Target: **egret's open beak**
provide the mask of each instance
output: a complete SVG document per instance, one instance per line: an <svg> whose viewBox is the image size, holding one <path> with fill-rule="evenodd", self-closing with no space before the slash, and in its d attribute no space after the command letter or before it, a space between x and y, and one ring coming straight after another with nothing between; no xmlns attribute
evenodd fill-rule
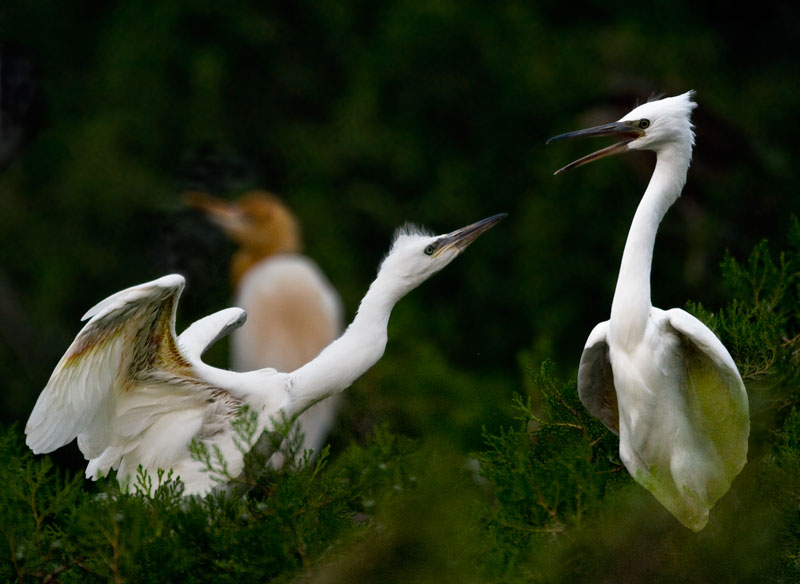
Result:
<svg viewBox="0 0 800 584"><path fill-rule="evenodd" d="M644 135L644 131L636 126L636 121L621 121L558 135L547 140L547 144L559 140L573 138L604 136L623 136L623 140L579 159L557 170L554 174L558 174L564 171L572 169L602 158L625 151L628 144Z"/></svg>
<svg viewBox="0 0 800 584"><path fill-rule="evenodd" d="M228 232L234 232L243 225L245 219L238 205L234 204L229 201L212 196L202 192L195 191L191 191L183 194L183 202L188 206L196 208L204 212L208 217L211 220Z"/></svg>
<svg viewBox="0 0 800 584"><path fill-rule="evenodd" d="M501 213L464 227L442 236L434 243L435 249L431 257L435 257L444 251L453 248L459 253L483 233L492 227L507 216L507 213Z"/></svg>

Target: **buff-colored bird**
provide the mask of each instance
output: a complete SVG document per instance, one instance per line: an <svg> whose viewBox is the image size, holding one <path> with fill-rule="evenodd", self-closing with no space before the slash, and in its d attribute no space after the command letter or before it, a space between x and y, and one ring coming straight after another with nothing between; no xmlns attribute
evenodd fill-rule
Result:
<svg viewBox="0 0 800 584"><path fill-rule="evenodd" d="M301 237L299 225L294 215L278 197L262 191L250 191L235 202L195 192L185 195L186 204L204 211L238 246L231 260L231 281L234 292L234 304L247 312L247 322L233 333L231 339L231 365L237 371L249 371L269 367L285 372L293 371L309 361L341 334L343 327L343 311L341 298L316 263L301 253ZM337 395L311 407L297 419L304 438L301 451L307 449L317 452L323 447L341 403L341 396Z"/></svg>

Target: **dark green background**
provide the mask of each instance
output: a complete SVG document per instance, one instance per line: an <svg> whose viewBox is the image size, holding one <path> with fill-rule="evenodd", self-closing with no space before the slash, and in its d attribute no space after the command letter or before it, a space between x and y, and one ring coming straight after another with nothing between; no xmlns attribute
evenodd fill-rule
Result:
<svg viewBox="0 0 800 584"><path fill-rule="evenodd" d="M24 421L56 362L78 330L83 312L111 292L175 271L187 275L187 289L179 309L179 327L230 304L227 263L232 247L208 222L180 205L181 190L199 186L230 197L256 186L279 192L301 217L308 255L316 259L343 295L350 319L397 227L409 219L441 233L502 211L511 216L475 243L465 255L399 303L391 320L387 356L353 387L334 444L362 436L377 421L416 437L442 435L465 451L481 446L480 426L495 427L507 417L512 392L524 390L525 368L551 357L562 375L573 377L585 338L594 324L607 318L626 231L654 162L650 153L629 154L553 178L553 170L605 143L544 143L551 135L615 119L652 95L697 91L697 146L684 195L662 223L653 268L653 303L666 309L696 300L713 310L725 300L718 267L726 249L740 259L765 236L779 247L792 213L798 213L798 12L786 2L761 2L753 13L732 14L730 4L689 2L457 2L453 1L225 3L200 0L172 2L75 2L5 0L0 8L0 40L20 42L37 56L48 111L42 130L0 177L0 421ZM209 358L225 366L225 346Z"/></svg>

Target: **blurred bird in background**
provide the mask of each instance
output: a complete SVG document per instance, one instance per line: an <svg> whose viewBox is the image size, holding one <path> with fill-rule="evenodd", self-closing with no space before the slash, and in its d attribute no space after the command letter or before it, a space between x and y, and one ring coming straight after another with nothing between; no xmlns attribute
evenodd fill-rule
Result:
<svg viewBox="0 0 800 584"><path fill-rule="evenodd" d="M301 254L301 229L295 216L277 196L261 191L250 191L236 201L229 201L200 192L188 192L184 198L187 205L201 210L239 246L232 256L230 277L234 293L234 305L245 309L248 321L233 333L231 339L231 364L234 370L243 372L270 367L282 372L293 371L308 362L341 334L343 327L343 305L339 295L315 262ZM336 395L309 408L297 420L303 439L300 455L307 449L316 453L322 448L333 425L343 396ZM280 454L276 454L273 464L281 464Z"/></svg>
<svg viewBox="0 0 800 584"><path fill-rule="evenodd" d="M175 322L178 300L184 285L183 276L171 275L113 294L88 311L83 319L89 319L58 364L35 404L26 426L27 445L36 453L50 452L76 439L88 462L86 476L95 479L116 468L120 484L139 487L134 481L139 465L156 481L158 469L173 471L183 480L186 495L207 493L218 484L203 462L192 457L189 446L194 439L223 459L229 476L238 477L244 469L244 454L238 446L232 423L245 405L258 414L256 434L271 430L282 415L292 420L314 404L346 389L381 358L386 347L388 322L394 305L406 294L450 263L474 240L506 216L502 213L444 235L430 235L410 225L399 229L374 281L361 301L356 316L345 332L311 361L289 373L269 368L248 372L234 372L209 366L200 357L212 343L242 324L247 315L240 308L229 308L198 320L176 337Z"/></svg>
<svg viewBox="0 0 800 584"><path fill-rule="evenodd" d="M661 310L651 305L650 275L657 228L667 211L682 193L695 142L690 112L696 107L692 91L681 95L645 103L613 123L556 136L547 142L575 137L616 136L623 140L561 168L556 174L610 155L636 149L656 152L656 168L633 218L623 254L609 320L598 324L590 334L581 357L578 378L579 397L586 408L620 438L620 457L634 479L646 488L683 524L696 532L706 527L710 510L725 493L746 462L750 424L748 398L738 368L722 343L701 321L681 309Z"/></svg>

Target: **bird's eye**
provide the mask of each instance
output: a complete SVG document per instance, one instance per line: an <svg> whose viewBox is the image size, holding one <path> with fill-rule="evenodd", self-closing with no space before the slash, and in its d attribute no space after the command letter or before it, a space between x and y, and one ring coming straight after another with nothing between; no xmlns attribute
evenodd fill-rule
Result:
<svg viewBox="0 0 800 584"><path fill-rule="evenodd" d="M641 119L638 124L641 129L645 129L650 126L650 121L647 119Z"/></svg>
<svg viewBox="0 0 800 584"><path fill-rule="evenodd" d="M429 255L429 256L433 254L435 250L435 247L432 245L428 245L424 250L425 255Z"/></svg>

